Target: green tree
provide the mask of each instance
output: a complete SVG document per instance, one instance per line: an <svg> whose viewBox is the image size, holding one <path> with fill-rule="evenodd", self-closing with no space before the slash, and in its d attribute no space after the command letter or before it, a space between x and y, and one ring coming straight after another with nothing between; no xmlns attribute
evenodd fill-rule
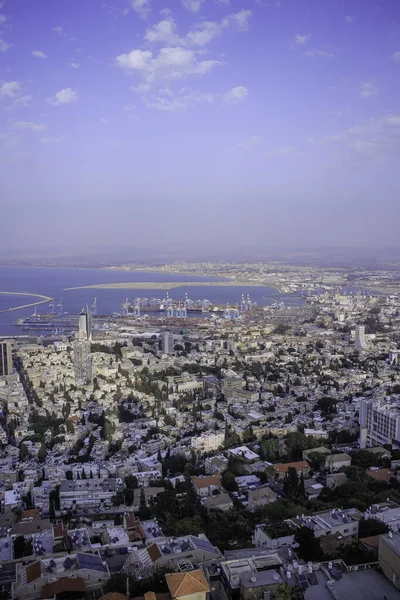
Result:
<svg viewBox="0 0 400 600"><path fill-rule="evenodd" d="M26 461L29 455L28 447L23 443L21 443L20 447L19 456L19 460L22 462Z"/></svg>
<svg viewBox="0 0 400 600"><path fill-rule="evenodd" d="M222 474L221 481L222 485L225 489L226 490L230 492L237 491L238 487L237 483L235 479L235 475L232 471L228 470L225 470Z"/></svg>
<svg viewBox="0 0 400 600"><path fill-rule="evenodd" d="M314 530L306 526L302 526L296 530L294 537L294 541L298 544L297 553L300 558L306 561L312 561L321 560L323 555L319 539L315 537Z"/></svg>
<svg viewBox="0 0 400 600"><path fill-rule="evenodd" d="M132 489L137 489L138 487L138 482L137 477L131 474L127 476L126 476L124 481L127 488Z"/></svg>

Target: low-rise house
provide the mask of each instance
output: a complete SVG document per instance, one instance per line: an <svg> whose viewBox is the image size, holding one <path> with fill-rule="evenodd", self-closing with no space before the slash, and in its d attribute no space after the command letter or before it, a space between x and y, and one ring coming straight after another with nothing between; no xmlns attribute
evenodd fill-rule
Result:
<svg viewBox="0 0 400 600"><path fill-rule="evenodd" d="M205 470L206 474L211 475L217 473L221 473L227 469L229 462L225 456L221 455L217 455L217 456L206 458L205 463Z"/></svg>
<svg viewBox="0 0 400 600"><path fill-rule="evenodd" d="M302 473L304 477L308 477L310 472L311 468L307 461L298 461L296 462L278 464L274 464L273 467L276 474L277 479L282 481L287 473L290 467L297 469L298 474Z"/></svg>
<svg viewBox="0 0 400 600"><path fill-rule="evenodd" d="M192 476L192 483L197 495L201 497L211 496L214 490L221 491L221 476L219 472L213 476L207 476L203 477L197 476Z"/></svg>
<svg viewBox="0 0 400 600"><path fill-rule="evenodd" d="M172 600L207 600L210 589L209 584L202 570L198 569L184 573L177 573L167 574L165 577Z"/></svg>
<svg viewBox="0 0 400 600"><path fill-rule="evenodd" d="M310 515L302 515L295 518L286 520L280 523L269 525L256 525L254 536L254 542L257 547L264 547L271 548L293 544L296 529L304 526L313 530L316 538L331 535L339 535L343 537L358 538L359 521L363 516L356 508L342 510L340 509L334 509Z"/></svg>
<svg viewBox="0 0 400 600"><path fill-rule="evenodd" d="M347 482L347 477L345 473L334 473L330 474L327 474L326 481L326 487L333 489Z"/></svg>
<svg viewBox="0 0 400 600"><path fill-rule="evenodd" d="M302 454L304 460L309 460L312 454L317 454L328 455L332 452L329 449L323 446L319 446L321 447L316 447L304 450Z"/></svg>
<svg viewBox="0 0 400 600"><path fill-rule="evenodd" d="M12 597L17 600L38 600L42 598L52 598L64 591L64 597L73 597L75 592L79 591L80 593L89 592L101 588L110 575L107 566L102 561L101 556L94 554L77 553L62 556L38 560L27 565L21 563L17 564L16 579L12 589ZM71 587L79 584L79 590Z"/></svg>
<svg viewBox="0 0 400 600"><path fill-rule="evenodd" d="M400 505L390 501L371 505L364 514L365 518L373 518L382 522L388 525L392 531L397 532L400 530Z"/></svg>
<svg viewBox="0 0 400 600"><path fill-rule="evenodd" d="M343 468L351 465L351 458L348 454L345 453L341 454L334 454L326 456L323 466L324 468L329 470L331 473L339 470Z"/></svg>
<svg viewBox="0 0 400 600"><path fill-rule="evenodd" d="M233 508L233 503L228 493L221 493L205 499L203 505L208 509L224 510L229 510Z"/></svg>
<svg viewBox="0 0 400 600"><path fill-rule="evenodd" d="M374 479L378 481L383 481L390 482L391 479L395 479L396 477L395 473L390 470L383 468L373 467L369 467L371 468L367 469L367 474Z"/></svg>
<svg viewBox="0 0 400 600"><path fill-rule="evenodd" d="M260 507L265 506L277 500L278 496L267 484L262 486L248 492L248 510L253 511Z"/></svg>

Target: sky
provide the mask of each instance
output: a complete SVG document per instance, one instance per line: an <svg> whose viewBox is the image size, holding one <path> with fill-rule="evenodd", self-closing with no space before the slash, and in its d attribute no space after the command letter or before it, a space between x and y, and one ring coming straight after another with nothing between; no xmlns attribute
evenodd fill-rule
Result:
<svg viewBox="0 0 400 600"><path fill-rule="evenodd" d="M393 0L104 0L0 0L0 250L63 251L76 247L131 248L185 252L207 250L207 254L252 249L345 246L400 246L400 2Z"/></svg>

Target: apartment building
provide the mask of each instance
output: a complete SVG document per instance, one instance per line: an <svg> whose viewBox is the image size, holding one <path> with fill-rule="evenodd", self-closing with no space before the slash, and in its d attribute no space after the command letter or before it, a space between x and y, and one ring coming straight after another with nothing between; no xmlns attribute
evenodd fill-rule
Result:
<svg viewBox="0 0 400 600"><path fill-rule="evenodd" d="M365 448L377 446L382 446L386 444L392 444L395 446L400 446L400 401L387 397L383 399L361 399L360 404L359 422L360 426L360 439L359 437L360 448Z"/></svg>

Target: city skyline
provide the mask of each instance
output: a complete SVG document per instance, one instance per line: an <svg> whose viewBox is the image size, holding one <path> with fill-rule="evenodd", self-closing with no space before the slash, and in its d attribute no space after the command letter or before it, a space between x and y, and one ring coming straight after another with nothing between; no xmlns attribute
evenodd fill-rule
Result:
<svg viewBox="0 0 400 600"><path fill-rule="evenodd" d="M400 144L400 114L398 109L400 62L399 9L395 2L360 2L349 0L338 3L280 0L185 0L167 3L154 0L85 1L53 4L48 0L39 0L34 7L8 1L0 2L0 85L1 127L0 153L3 208L0 226L0 248L10 250L48 248L50 252L92 247L177 248L182 252L207 247L208 255L223 246L225 255L235 248L261 252L266 248L398 246L397 235L399 179L395 168Z"/></svg>

